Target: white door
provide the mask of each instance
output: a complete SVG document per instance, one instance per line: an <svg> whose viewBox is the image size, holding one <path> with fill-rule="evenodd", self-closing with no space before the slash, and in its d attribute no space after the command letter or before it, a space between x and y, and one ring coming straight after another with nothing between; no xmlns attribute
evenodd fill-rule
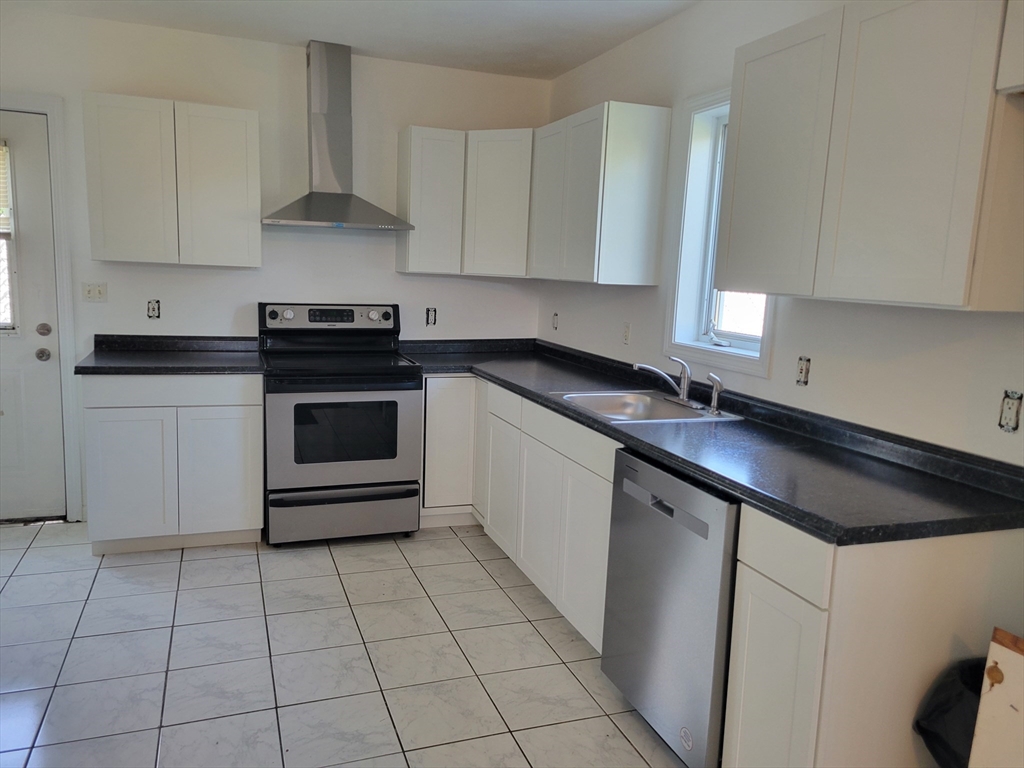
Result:
<svg viewBox="0 0 1024 768"><path fill-rule="evenodd" d="M554 604L557 600L558 569L560 549L562 494L562 472L564 460L562 455L524 433L521 439L520 464L519 521L520 529L516 564Z"/></svg>
<svg viewBox="0 0 1024 768"><path fill-rule="evenodd" d="M488 414L487 443L487 494L485 531L509 557L515 559L517 550L520 430L492 414Z"/></svg>
<svg viewBox="0 0 1024 768"><path fill-rule="evenodd" d="M533 129L512 129L505 130L469 131L467 136L464 236L463 241L463 274L526 276Z"/></svg>
<svg viewBox="0 0 1024 768"><path fill-rule="evenodd" d="M13 190L13 200L0 202L0 206L11 206L0 218L0 487L0 519L64 515L66 511L63 437L54 244L46 115L0 110L0 137L7 145L2 154L9 160L1 182L3 190Z"/></svg>
<svg viewBox="0 0 1024 768"><path fill-rule="evenodd" d="M93 260L179 263L176 171L175 166L174 102L166 100L107 94L84 93L83 110L89 216Z"/></svg>
<svg viewBox="0 0 1024 768"><path fill-rule="evenodd" d="M813 766L825 650L826 629L828 614L740 562L737 568L723 753L723 765L728 768L747 767Z"/></svg>
<svg viewBox="0 0 1024 768"><path fill-rule="evenodd" d="M602 647L612 496L613 488L612 483L566 458L563 465L562 480L562 506L561 557L557 606L578 631L600 652Z"/></svg>
<svg viewBox="0 0 1024 768"><path fill-rule="evenodd" d="M175 144L178 201L178 237L180 262L186 264L261 267L260 182L258 115L257 111L179 102L174 102Z"/></svg>
<svg viewBox="0 0 1024 768"><path fill-rule="evenodd" d="M736 49L715 260L715 287L721 290L809 295L813 292L833 103L844 10L840 8Z"/></svg>
<svg viewBox="0 0 1024 768"><path fill-rule="evenodd" d="M426 383L425 434L423 507L448 507L470 505L473 499L474 436L476 378L468 377L450 378L427 378Z"/></svg>
<svg viewBox="0 0 1024 768"><path fill-rule="evenodd" d="M85 408L85 448L86 495L90 538L95 541L178 534L178 478L176 409L172 407L145 407L141 408Z"/></svg>
<svg viewBox="0 0 1024 768"><path fill-rule="evenodd" d="M999 44L1002 3L914 2L862 2L847 4L844 18L821 225L815 295L858 300L906 302L963 306L966 298L975 220Z"/></svg>
<svg viewBox="0 0 1024 768"><path fill-rule="evenodd" d="M601 223L600 217L604 170L607 103L603 103L567 118L567 134L564 221L564 249L562 279L595 283L597 277L598 233Z"/></svg>
<svg viewBox="0 0 1024 768"><path fill-rule="evenodd" d="M177 409L178 509L179 532L185 534L260 529L263 524L263 414L261 405L211 407L182 407Z"/></svg>
<svg viewBox="0 0 1024 768"><path fill-rule="evenodd" d="M565 191L566 120L563 119L534 131L529 230L529 277L557 279L562 278L563 236L563 210Z"/></svg>

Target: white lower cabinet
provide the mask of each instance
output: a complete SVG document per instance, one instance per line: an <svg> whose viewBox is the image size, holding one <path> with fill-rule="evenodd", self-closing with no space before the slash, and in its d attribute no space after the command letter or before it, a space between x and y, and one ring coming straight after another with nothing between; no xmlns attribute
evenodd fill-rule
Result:
<svg viewBox="0 0 1024 768"><path fill-rule="evenodd" d="M518 535L518 510L520 443L520 429L488 412L486 435L486 506L485 531L510 558L516 559Z"/></svg>
<svg viewBox="0 0 1024 768"><path fill-rule="evenodd" d="M560 567L556 604L561 612L596 649L601 650L603 637L604 613L613 487L612 482L565 458L562 471L561 542Z"/></svg>
<svg viewBox="0 0 1024 768"><path fill-rule="evenodd" d="M90 538L94 541L135 539L186 534L203 534L259 530L263 523L263 417L261 376L218 376L88 376L82 385L85 408L85 486Z"/></svg>
<svg viewBox="0 0 1024 768"><path fill-rule="evenodd" d="M526 576L546 595L554 601L558 583L562 508L563 470L564 459L562 455L527 434L522 434L519 467L519 536L516 563Z"/></svg>
<svg viewBox="0 0 1024 768"><path fill-rule="evenodd" d="M814 764L814 752L824 660L827 613L740 562L737 568L723 762L724 766L748 766L755 768L774 766L810 766Z"/></svg>
<svg viewBox="0 0 1024 768"><path fill-rule="evenodd" d="M446 508L468 506L473 502L473 479L476 379L472 377L428 377L425 382L426 391L423 508Z"/></svg>
<svg viewBox="0 0 1024 768"><path fill-rule="evenodd" d="M178 534L178 496L176 407L148 408L98 408L85 410L87 509L89 513L89 532L92 539L101 540Z"/></svg>
<svg viewBox="0 0 1024 768"><path fill-rule="evenodd" d="M263 447L262 407L251 406L187 407L177 409L178 477L178 533L187 534L243 530L262 527Z"/></svg>

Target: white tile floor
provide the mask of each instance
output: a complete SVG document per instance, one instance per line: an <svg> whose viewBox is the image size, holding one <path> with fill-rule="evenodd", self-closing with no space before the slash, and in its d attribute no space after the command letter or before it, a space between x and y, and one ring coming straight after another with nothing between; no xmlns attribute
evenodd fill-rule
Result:
<svg viewBox="0 0 1024 768"><path fill-rule="evenodd" d="M326 542L279 549L253 544L92 557L84 523L0 527L0 768L229 766L301 768L319 766L675 766L682 765L600 672L598 655L478 526L426 529L415 536Z"/></svg>

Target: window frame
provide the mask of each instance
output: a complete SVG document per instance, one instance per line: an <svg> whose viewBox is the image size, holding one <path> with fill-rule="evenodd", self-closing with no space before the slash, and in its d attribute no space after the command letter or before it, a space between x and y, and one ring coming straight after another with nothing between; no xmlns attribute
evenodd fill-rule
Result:
<svg viewBox="0 0 1024 768"><path fill-rule="evenodd" d="M720 200L725 181L725 150L728 144L727 131L730 90L726 89L688 100L682 109L688 124L685 144L686 150L675 277L667 315L664 351L667 356L675 356L694 362L765 378L769 377L774 331L775 297L767 295L763 333L758 343L756 338L740 334L716 332L715 337L728 342L730 346L720 346L713 343L710 331L717 309L719 292L713 288L713 254L707 255L717 238L719 205L712 207L707 204L714 194ZM713 122L713 140L709 140L709 125ZM699 145L694 140L704 136Z"/></svg>
<svg viewBox="0 0 1024 768"><path fill-rule="evenodd" d="M0 138L0 145L7 147L8 153L7 173L8 177L6 182L9 186L10 217L11 223L9 232L0 231L0 239L6 240L8 279L8 284L10 296L11 318L11 325L0 325L0 336L19 336L21 332L19 320L18 301L18 277L16 239L16 213L13 156L6 141Z"/></svg>

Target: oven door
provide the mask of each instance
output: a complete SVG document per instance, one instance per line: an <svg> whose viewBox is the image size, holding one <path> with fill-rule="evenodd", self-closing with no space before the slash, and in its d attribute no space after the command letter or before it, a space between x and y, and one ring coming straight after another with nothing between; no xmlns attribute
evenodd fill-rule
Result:
<svg viewBox="0 0 1024 768"><path fill-rule="evenodd" d="M267 489L274 490L419 481L421 475L423 434L423 389L421 380L402 384L408 389L386 389L384 382L369 391L366 384L324 383L317 386L335 391L288 391L295 389L310 389L309 385L268 380L265 405L266 425Z"/></svg>

